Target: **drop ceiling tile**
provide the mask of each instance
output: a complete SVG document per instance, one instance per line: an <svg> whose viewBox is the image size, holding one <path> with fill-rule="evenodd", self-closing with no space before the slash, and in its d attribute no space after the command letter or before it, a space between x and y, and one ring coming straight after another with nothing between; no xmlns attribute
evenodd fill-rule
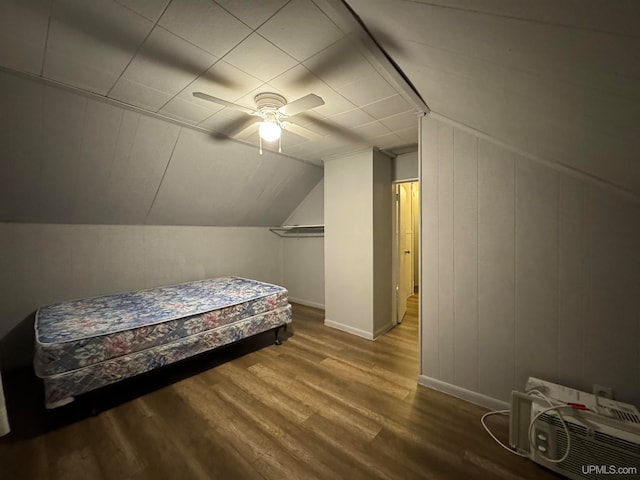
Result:
<svg viewBox="0 0 640 480"><path fill-rule="evenodd" d="M134 11L155 23L158 20L168 4L171 0L115 0L116 2Z"/></svg>
<svg viewBox="0 0 640 480"><path fill-rule="evenodd" d="M221 57L251 33L250 29L214 2L210 0L173 0L159 21L160 25L214 55Z"/></svg>
<svg viewBox="0 0 640 480"><path fill-rule="evenodd" d="M366 78L359 78L348 84L335 89L337 92L345 97L358 106L363 106L393 95L397 92L377 73Z"/></svg>
<svg viewBox="0 0 640 480"><path fill-rule="evenodd" d="M225 57L225 61L254 76L264 81L268 81L280 74L290 69L299 62L256 33L254 33L238 45L230 52Z"/></svg>
<svg viewBox="0 0 640 480"><path fill-rule="evenodd" d="M123 74L124 78L172 95L176 94L211 66L217 58L168 31L160 27L155 27L131 63Z"/></svg>
<svg viewBox="0 0 640 480"><path fill-rule="evenodd" d="M395 132L399 137L407 143L413 143L418 141L418 127L416 123L416 126L401 130Z"/></svg>
<svg viewBox="0 0 640 480"><path fill-rule="evenodd" d="M42 0L27 2L10 1L0 2L0 65L17 70L37 74L41 73L42 63L49 19L49 1Z"/></svg>
<svg viewBox="0 0 640 480"><path fill-rule="evenodd" d="M355 108L355 105L339 94L302 65L297 66L271 80L269 84L275 86L285 93L285 96L289 102L311 93L318 95L324 100L325 104L312 110L324 116L335 115Z"/></svg>
<svg viewBox="0 0 640 480"><path fill-rule="evenodd" d="M57 0L53 5L44 64L44 76L60 81L101 93L105 92L105 84L112 86L130 61L136 50L154 26L151 22L125 7L112 2L106 2L99 0Z"/></svg>
<svg viewBox="0 0 640 480"><path fill-rule="evenodd" d="M168 102L172 97L169 93L162 92L130 80L121 77L110 91L108 96L125 103L147 109L155 112Z"/></svg>
<svg viewBox="0 0 640 480"><path fill-rule="evenodd" d="M186 101L178 97L175 97L166 104L159 112L164 115L184 121L191 124L197 124L211 116L213 112L210 108L206 108L191 102Z"/></svg>
<svg viewBox="0 0 640 480"><path fill-rule="evenodd" d="M359 109L355 109L334 116L328 117L328 120L337 125L347 128L353 128L374 121L374 118L369 115L365 112Z"/></svg>
<svg viewBox="0 0 640 480"><path fill-rule="evenodd" d="M230 102L234 102L260 86L264 82L246 73L221 59L180 93L180 97L184 99L193 98L192 93L199 91L222 99ZM251 104L244 105L250 109L255 105Z"/></svg>
<svg viewBox="0 0 640 480"><path fill-rule="evenodd" d="M223 108L223 109L204 120L199 125L199 126L212 131L225 134L229 133L231 128L244 120L250 120L252 117L244 113L227 108Z"/></svg>
<svg viewBox="0 0 640 480"><path fill-rule="evenodd" d="M303 137L297 135L289 131L285 130L282 135L282 147L283 153L287 153L292 147L297 146L304 144L308 146L312 145L312 141Z"/></svg>
<svg viewBox="0 0 640 480"><path fill-rule="evenodd" d="M257 32L298 60L302 61L342 38L343 34L332 21L309 0L293 0L283 8L260 28Z"/></svg>
<svg viewBox="0 0 640 480"><path fill-rule="evenodd" d="M331 129L324 128L324 125L330 124L326 118L316 112L312 110L312 111L303 112L293 117L295 123L308 128L312 129L319 134L323 135L327 135L331 133Z"/></svg>
<svg viewBox="0 0 640 480"><path fill-rule="evenodd" d="M304 66L332 87L335 88L351 83L355 78L365 79L378 74L350 40L350 38L344 38L312 56L303 62Z"/></svg>
<svg viewBox="0 0 640 480"><path fill-rule="evenodd" d="M44 76L59 82L102 95L106 95L118 79L118 75L95 67L82 62L78 62L69 57L52 52L48 52L44 67Z"/></svg>
<svg viewBox="0 0 640 480"><path fill-rule="evenodd" d="M380 120L383 124L387 126L391 131L397 131L413 127L417 128L418 122L418 118L417 113L410 111L411 112L400 113Z"/></svg>
<svg viewBox="0 0 640 480"><path fill-rule="evenodd" d="M365 137L369 139L376 139L376 138L390 133L390 130L384 125L377 121L369 123L356 127L352 129L353 133Z"/></svg>
<svg viewBox="0 0 640 480"><path fill-rule="evenodd" d="M387 149L399 146L404 145L411 142L404 140L400 137L394 133L390 133L385 135L382 135L376 138L375 147ZM417 141L417 136L413 141L413 142Z"/></svg>
<svg viewBox="0 0 640 480"><path fill-rule="evenodd" d="M406 102L402 96L398 95L395 95L362 107L362 109L377 119L388 117L400 113L411 111L412 107Z"/></svg>
<svg viewBox="0 0 640 480"><path fill-rule="evenodd" d="M282 6L286 4L288 0L262 0L258 2L249 2L246 0L216 0L216 2L229 12L253 29L256 29L278 11Z"/></svg>
<svg viewBox="0 0 640 480"><path fill-rule="evenodd" d="M296 66L272 79L269 83L284 92L287 97L296 98L302 97L318 87L323 82L315 76L301 64L296 65Z"/></svg>

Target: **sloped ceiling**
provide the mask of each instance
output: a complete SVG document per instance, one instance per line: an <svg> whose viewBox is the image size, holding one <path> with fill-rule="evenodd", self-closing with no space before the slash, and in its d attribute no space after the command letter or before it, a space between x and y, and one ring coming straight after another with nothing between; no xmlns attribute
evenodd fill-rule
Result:
<svg viewBox="0 0 640 480"><path fill-rule="evenodd" d="M42 83L0 71L0 221L9 222L101 224L242 225L256 226L280 224L323 176L320 167L268 151L261 155L251 146L230 142L219 142L206 133L187 128Z"/></svg>
<svg viewBox="0 0 640 480"><path fill-rule="evenodd" d="M285 154L320 164L323 157L374 145L383 148L415 142L417 137L417 120L413 107L400 95L400 91L374 68L353 40L313 0L29 0L3 0L0 4L0 65L89 92L193 125L212 132L231 133L239 121L252 118L244 113L193 97L192 93L198 91L253 109L255 94L262 92L276 92L291 101L311 93L321 96L326 104L295 118L298 123L315 131L320 138L308 140L285 130L282 144ZM240 139L253 145L258 142L257 127L244 133Z"/></svg>
<svg viewBox="0 0 640 480"><path fill-rule="evenodd" d="M422 109L404 86L391 80L334 13L345 6L338 0L1 0L0 11L0 83L0 155L0 221L238 225L280 224L322 175L321 159L371 145L389 149L417 141L416 109ZM640 196L640 56L640 5L636 2L592 0L540 0L529 2L498 0L346 0L349 5L414 86L435 116L451 119L534 156L570 168ZM257 92L272 91L292 100L312 92L322 96L326 104L298 118L300 123L319 132L319 139L309 140L285 131L282 156L274 152L258 155L256 131L248 131L237 143L208 133L227 133L245 114L192 97L196 90L251 108Z"/></svg>
<svg viewBox="0 0 640 480"><path fill-rule="evenodd" d="M407 92L371 61L357 34L345 29L327 10L348 12L342 3L306 0L0 0L0 222L214 225L279 225L322 177L322 158L374 146L385 148L416 142L418 122L415 109ZM276 145L266 145L265 155L259 155L257 126L232 141L226 135L253 116L193 97L196 90L253 109L256 93L275 92L291 101L311 93L321 96L326 104L296 117L297 122L319 135L312 140L284 131L280 155Z"/></svg>
<svg viewBox="0 0 640 480"><path fill-rule="evenodd" d="M640 6L640 2L617 0L541 0L517 2L502 0L346 0L352 9L373 32L380 32L378 40L411 81L433 112L484 133L495 139L548 161L553 161L604 181L640 196Z"/></svg>

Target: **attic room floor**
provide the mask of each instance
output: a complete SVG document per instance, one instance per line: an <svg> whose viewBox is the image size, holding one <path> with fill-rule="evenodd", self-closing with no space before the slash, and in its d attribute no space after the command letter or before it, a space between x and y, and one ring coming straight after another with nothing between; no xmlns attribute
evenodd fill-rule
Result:
<svg viewBox="0 0 640 480"><path fill-rule="evenodd" d="M273 335L264 334L228 348L83 396L69 406L46 412L41 405L42 388L29 372L8 374L5 383L12 433L0 440L0 470L6 479L204 479L221 478L256 479L322 478L451 479L462 478L547 479L560 478L527 460L509 454L491 441L478 422L484 409L415 384L418 372L418 325L415 299L403 323L376 341L372 342L323 326L324 311L294 304L294 321L281 346L272 345ZM503 439L507 434L506 421L497 418L491 422Z"/></svg>

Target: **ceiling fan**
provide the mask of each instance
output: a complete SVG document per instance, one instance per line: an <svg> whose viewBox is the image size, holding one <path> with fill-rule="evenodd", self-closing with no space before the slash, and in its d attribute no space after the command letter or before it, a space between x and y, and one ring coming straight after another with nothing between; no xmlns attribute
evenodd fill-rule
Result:
<svg viewBox="0 0 640 480"><path fill-rule="evenodd" d="M288 103L284 97L276 93L266 92L257 94L254 98L256 108L252 109L200 92L193 92L193 96L208 101L239 111L251 116L258 117L258 119L246 119L238 126L234 126L231 136L237 136L255 125L259 125L260 153L262 155L262 141L270 142L279 141L279 151L281 151L281 135L283 129L308 139L316 139L323 136L290 120L293 116L325 104L322 98L314 94L310 94Z"/></svg>

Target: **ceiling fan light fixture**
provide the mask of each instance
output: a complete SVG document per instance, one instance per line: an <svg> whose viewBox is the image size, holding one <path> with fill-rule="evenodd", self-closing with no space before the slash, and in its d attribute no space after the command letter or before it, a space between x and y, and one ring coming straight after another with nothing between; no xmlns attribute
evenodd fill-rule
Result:
<svg viewBox="0 0 640 480"><path fill-rule="evenodd" d="M271 142L275 141L279 139L281 135L281 128L276 121L270 119L266 119L260 123L259 130L259 134L262 139L267 142Z"/></svg>

